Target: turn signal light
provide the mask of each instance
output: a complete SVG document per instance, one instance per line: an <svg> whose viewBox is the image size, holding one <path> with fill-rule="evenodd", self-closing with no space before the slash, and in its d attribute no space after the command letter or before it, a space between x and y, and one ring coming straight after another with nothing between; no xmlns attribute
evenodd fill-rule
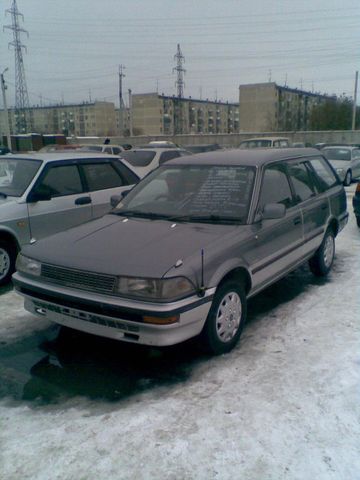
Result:
<svg viewBox="0 0 360 480"><path fill-rule="evenodd" d="M172 315L174 316L165 317L145 316L143 316L143 319L144 323L159 325L168 325L173 324L179 321L179 315Z"/></svg>

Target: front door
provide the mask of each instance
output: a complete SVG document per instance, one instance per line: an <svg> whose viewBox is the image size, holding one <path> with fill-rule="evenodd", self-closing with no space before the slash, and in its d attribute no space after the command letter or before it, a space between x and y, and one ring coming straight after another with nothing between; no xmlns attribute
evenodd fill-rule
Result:
<svg viewBox="0 0 360 480"><path fill-rule="evenodd" d="M51 166L45 171L40 180L34 187L35 191L50 193L51 199L28 203L28 210L32 239L39 239L48 236L75 226L90 220L92 215L91 198L88 193L84 193L77 164L67 165Z"/></svg>

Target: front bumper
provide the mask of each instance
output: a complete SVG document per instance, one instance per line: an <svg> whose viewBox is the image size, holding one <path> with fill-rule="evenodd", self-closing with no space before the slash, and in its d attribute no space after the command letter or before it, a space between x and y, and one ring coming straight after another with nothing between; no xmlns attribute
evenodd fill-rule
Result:
<svg viewBox="0 0 360 480"><path fill-rule="evenodd" d="M135 343L153 346L166 346L176 344L198 335L203 327L210 309L215 289L208 290L203 298L195 296L174 302L161 304L132 300L104 295L46 283L40 280L27 277L17 272L13 276L13 281L16 291L25 297L24 307L29 312L70 328L105 337ZM143 315L164 317L179 315L179 320L175 323L167 325L159 325L144 323L142 319Z"/></svg>

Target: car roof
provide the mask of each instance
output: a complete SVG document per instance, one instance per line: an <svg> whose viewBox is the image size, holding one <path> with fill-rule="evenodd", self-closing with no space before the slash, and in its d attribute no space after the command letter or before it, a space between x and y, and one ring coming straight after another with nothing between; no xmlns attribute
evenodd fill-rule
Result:
<svg viewBox="0 0 360 480"><path fill-rule="evenodd" d="M60 161L86 159L106 159L113 160L118 158L122 160L121 158L114 155L102 153L83 152L80 153L77 149L73 151L61 151L51 152L37 153L15 154L11 155L11 159L32 160L39 160L46 163Z"/></svg>
<svg viewBox="0 0 360 480"><path fill-rule="evenodd" d="M212 151L186 156L176 158L166 162L166 165L229 165L252 166L260 166L269 162L280 160L318 156L321 155L317 149L313 148L288 148L276 149L258 148L246 150L244 149L220 150Z"/></svg>

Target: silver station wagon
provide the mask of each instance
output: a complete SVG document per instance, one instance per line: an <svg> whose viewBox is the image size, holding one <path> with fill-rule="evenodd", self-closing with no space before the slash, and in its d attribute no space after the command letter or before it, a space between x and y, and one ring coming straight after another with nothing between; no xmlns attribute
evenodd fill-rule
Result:
<svg viewBox="0 0 360 480"><path fill-rule="evenodd" d="M220 354L231 350L239 339L246 318L247 300L306 261L315 275L325 276L330 270L334 259L335 238L345 225L348 218L344 188L333 169L317 149L269 149L217 151L171 160L148 175L126 195L111 213L99 219L25 247L17 259L17 271L13 277L15 287L25 298L25 308L32 313L69 327L90 333L134 343L158 346L173 345L197 335L211 353Z"/></svg>
<svg viewBox="0 0 360 480"><path fill-rule="evenodd" d="M137 182L139 178L124 161L109 155L60 152L61 153L25 154L0 157L0 286L9 281L14 270L16 255L23 245L37 240L101 216L110 210L110 197Z"/></svg>

